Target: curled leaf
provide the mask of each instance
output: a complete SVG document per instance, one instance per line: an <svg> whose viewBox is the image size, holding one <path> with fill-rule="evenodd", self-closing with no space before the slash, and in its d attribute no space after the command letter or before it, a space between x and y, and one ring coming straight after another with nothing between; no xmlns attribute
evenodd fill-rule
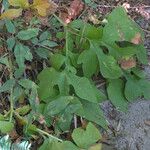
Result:
<svg viewBox="0 0 150 150"><path fill-rule="evenodd" d="M142 42L142 38L140 33L136 33L138 34L135 34L134 38L131 39L131 43L135 44L136 45L140 44Z"/></svg>
<svg viewBox="0 0 150 150"><path fill-rule="evenodd" d="M8 1L10 5L14 6L18 6L22 8L28 8L29 7L29 3L28 0L10 0Z"/></svg>
<svg viewBox="0 0 150 150"><path fill-rule="evenodd" d="M1 14L0 19L13 19L19 17L22 13L22 9L8 9L8 10Z"/></svg>
<svg viewBox="0 0 150 150"><path fill-rule="evenodd" d="M119 61L121 62L119 62L121 66L121 68L125 70L130 69L136 66L136 60L134 58L131 58L127 59L123 59Z"/></svg>

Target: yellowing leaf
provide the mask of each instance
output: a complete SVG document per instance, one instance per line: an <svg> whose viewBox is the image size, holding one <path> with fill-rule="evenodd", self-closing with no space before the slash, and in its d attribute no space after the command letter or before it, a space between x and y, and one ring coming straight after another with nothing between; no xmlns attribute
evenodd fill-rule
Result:
<svg viewBox="0 0 150 150"><path fill-rule="evenodd" d="M0 19L6 19L4 18L9 19L13 19L19 17L22 13L22 9L8 9L8 10L1 14Z"/></svg>
<svg viewBox="0 0 150 150"><path fill-rule="evenodd" d="M26 8L29 7L29 3L28 0L9 0L9 4L13 6L18 6L22 8Z"/></svg>
<svg viewBox="0 0 150 150"><path fill-rule="evenodd" d="M56 9L56 4L48 0L34 0L32 7L32 8L37 10L39 15L41 16L45 16L49 13L47 12L50 12L54 10L55 7Z"/></svg>

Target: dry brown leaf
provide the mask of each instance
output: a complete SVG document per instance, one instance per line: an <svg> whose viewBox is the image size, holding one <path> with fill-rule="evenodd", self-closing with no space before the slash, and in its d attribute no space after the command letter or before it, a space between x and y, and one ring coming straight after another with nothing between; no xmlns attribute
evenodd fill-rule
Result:
<svg viewBox="0 0 150 150"><path fill-rule="evenodd" d="M26 10L28 11L25 11L24 15L24 19L26 23L29 23L33 17L33 12L32 14L31 10Z"/></svg>
<svg viewBox="0 0 150 150"><path fill-rule="evenodd" d="M52 13L56 10L57 6L55 3L49 0L34 0L32 6L30 7L37 10L39 15L44 17Z"/></svg>
<svg viewBox="0 0 150 150"><path fill-rule="evenodd" d="M22 13L22 9L9 9L7 10L3 13L1 14L0 19L13 19L19 17Z"/></svg>
<svg viewBox="0 0 150 150"><path fill-rule="evenodd" d="M135 34L134 38L131 39L131 43L138 45L139 44L142 42L142 38L140 33L136 33L138 34Z"/></svg>
<svg viewBox="0 0 150 150"><path fill-rule="evenodd" d="M80 13L83 9L84 5L85 4L81 1L83 0L75 0L73 1L72 1L70 6L67 12L62 12L60 15L61 19L67 24L71 22L71 20L76 18Z"/></svg>
<svg viewBox="0 0 150 150"><path fill-rule="evenodd" d="M119 61L119 62L121 66L121 68L125 70L130 69L136 66L136 60L134 58L130 58L128 59L123 59Z"/></svg>
<svg viewBox="0 0 150 150"><path fill-rule="evenodd" d="M100 19L99 21L96 15L89 15L88 19L89 17L89 21L90 21L94 24L96 24L94 25L100 24Z"/></svg>
<svg viewBox="0 0 150 150"><path fill-rule="evenodd" d="M18 6L22 8L28 8L29 6L29 4L28 0L8 0L9 4L16 7L17 6Z"/></svg>

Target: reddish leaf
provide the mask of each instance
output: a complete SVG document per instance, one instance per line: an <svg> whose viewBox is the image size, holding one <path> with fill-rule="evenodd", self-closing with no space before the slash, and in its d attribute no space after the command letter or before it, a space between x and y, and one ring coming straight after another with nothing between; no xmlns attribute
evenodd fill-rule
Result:
<svg viewBox="0 0 150 150"><path fill-rule="evenodd" d="M80 13L83 9L84 5L85 4L81 1L83 0L75 0L73 1L72 1L70 6L67 12L62 12L60 15L61 19L67 24L71 22L71 20L76 18Z"/></svg>
<svg viewBox="0 0 150 150"><path fill-rule="evenodd" d="M141 43L142 42L142 38L140 33L137 33L137 35L136 33L134 37L131 41L132 43L137 45Z"/></svg>
<svg viewBox="0 0 150 150"><path fill-rule="evenodd" d="M121 66L122 69L126 70L132 68L136 66L136 60L134 58L131 58L127 59L123 59L119 61L121 62L119 62Z"/></svg>

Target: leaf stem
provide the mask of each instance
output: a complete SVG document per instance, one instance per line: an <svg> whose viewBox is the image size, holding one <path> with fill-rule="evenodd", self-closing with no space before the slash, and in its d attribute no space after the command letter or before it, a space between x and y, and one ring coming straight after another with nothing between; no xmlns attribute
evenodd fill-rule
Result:
<svg viewBox="0 0 150 150"><path fill-rule="evenodd" d="M58 141L62 142L64 141L60 139L42 130L38 128L37 129L38 132L43 134L49 137Z"/></svg>

